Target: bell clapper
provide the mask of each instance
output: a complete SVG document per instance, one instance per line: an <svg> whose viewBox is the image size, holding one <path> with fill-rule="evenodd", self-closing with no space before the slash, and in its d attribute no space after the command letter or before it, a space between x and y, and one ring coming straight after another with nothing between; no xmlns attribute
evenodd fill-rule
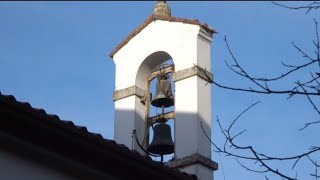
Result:
<svg viewBox="0 0 320 180"><path fill-rule="evenodd" d="M164 105L162 105L162 117L164 120Z"/></svg>

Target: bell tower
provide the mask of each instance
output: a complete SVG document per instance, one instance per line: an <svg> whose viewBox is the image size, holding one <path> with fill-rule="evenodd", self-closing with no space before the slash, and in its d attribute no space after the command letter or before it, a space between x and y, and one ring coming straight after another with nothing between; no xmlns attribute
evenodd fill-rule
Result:
<svg viewBox="0 0 320 180"><path fill-rule="evenodd" d="M211 72L211 43L215 30L197 20L185 19L171 16L171 11L166 1L157 1L152 14L113 49L109 55L113 60L116 67L114 100L115 106L115 124L114 137L115 141L137 151L143 155L159 154L161 158L165 154L174 153L174 158L165 164L179 169L187 173L196 175L199 180L213 180L213 171L218 169L218 164L211 160L211 143L206 136L211 137L211 87L208 83L212 82L213 76ZM151 107L158 107L163 110L156 116L150 116ZM168 119L173 121L174 135L174 141L171 140L170 127L167 123ZM156 92L151 92L150 84L153 79L157 82ZM149 140L151 127L154 131L151 144ZM174 110L166 112L166 108L171 107ZM169 61L174 62L168 65L162 63ZM170 81L174 85L171 91Z"/></svg>

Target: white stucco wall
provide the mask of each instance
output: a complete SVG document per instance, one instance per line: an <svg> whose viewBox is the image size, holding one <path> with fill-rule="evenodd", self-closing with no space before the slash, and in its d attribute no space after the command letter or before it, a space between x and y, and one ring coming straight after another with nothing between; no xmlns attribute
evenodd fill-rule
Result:
<svg viewBox="0 0 320 180"><path fill-rule="evenodd" d="M115 127L114 131L115 133L114 138L117 143L123 144L127 146L128 148L132 149L132 143L133 145L132 138L132 132L135 126L135 101L136 97L135 96L131 96L126 98L122 99L116 101L115 106L116 111L115 116L116 121L114 123ZM118 133L120 132L127 132L125 133ZM131 133L128 132L132 131L131 132Z"/></svg>
<svg viewBox="0 0 320 180"><path fill-rule="evenodd" d="M68 180L77 179L73 177L54 170L41 165L31 161L28 161L17 156L13 154L7 152L0 149L0 179L3 180Z"/></svg>
<svg viewBox="0 0 320 180"><path fill-rule="evenodd" d="M135 78L138 70L143 61L151 54L158 51L163 51L168 53L174 61L176 71L191 67L193 63L197 64L197 36L201 28L197 25L186 24L178 22L172 22L157 20L152 22L146 27L127 44L115 54L113 58L116 65L116 80L115 89L118 90L134 85L136 80Z"/></svg>

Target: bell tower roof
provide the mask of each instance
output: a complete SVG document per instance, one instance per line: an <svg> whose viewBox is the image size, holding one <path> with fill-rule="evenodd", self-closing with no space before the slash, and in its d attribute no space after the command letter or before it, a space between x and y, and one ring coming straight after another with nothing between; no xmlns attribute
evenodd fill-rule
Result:
<svg viewBox="0 0 320 180"><path fill-rule="evenodd" d="M110 52L109 57L113 58L114 55L124 46L132 39L151 23L158 20L172 22L178 22L186 24L191 24L200 26L202 29L212 36L213 33L218 33L215 30L207 25L200 22L196 19L188 19L176 17L171 16L171 12L170 8L166 2L167 1L157 1L157 3L154 8L153 13L141 24L136 28L124 39Z"/></svg>

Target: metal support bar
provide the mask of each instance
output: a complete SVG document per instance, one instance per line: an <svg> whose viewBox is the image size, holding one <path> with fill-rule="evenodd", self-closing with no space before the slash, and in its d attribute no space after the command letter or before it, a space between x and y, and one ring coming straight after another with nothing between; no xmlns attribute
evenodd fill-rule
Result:
<svg viewBox="0 0 320 180"><path fill-rule="evenodd" d="M149 123L149 124L153 124L156 123L159 118L172 119L176 118L175 117L174 111L170 111L172 112L163 113L165 114L158 115L151 117L148 119Z"/></svg>
<svg viewBox="0 0 320 180"><path fill-rule="evenodd" d="M174 65L173 65L166 67L162 69L161 70L162 73L173 73L174 71ZM157 76L160 72L160 70L155 70L157 71L153 71L148 79L149 82L153 80L153 79L157 77Z"/></svg>

